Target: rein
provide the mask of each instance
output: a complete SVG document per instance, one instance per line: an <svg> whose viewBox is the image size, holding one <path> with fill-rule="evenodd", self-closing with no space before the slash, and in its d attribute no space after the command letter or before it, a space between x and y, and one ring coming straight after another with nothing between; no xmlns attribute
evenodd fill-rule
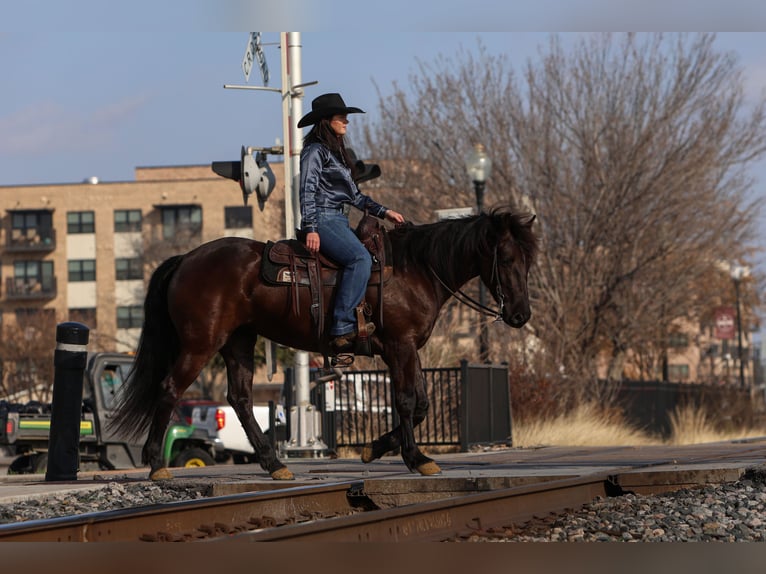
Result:
<svg viewBox="0 0 766 574"><path fill-rule="evenodd" d="M460 289L454 290L447 285L436 272L430 264L429 269L433 275L446 290L461 303L482 315L494 317L495 322L502 320L502 314L504 307L504 296L502 292L502 287L499 274L497 267L497 247L494 248L492 271L490 282L494 279L496 279L495 289L497 298L500 302L499 309L493 309L484 305L465 293Z"/></svg>

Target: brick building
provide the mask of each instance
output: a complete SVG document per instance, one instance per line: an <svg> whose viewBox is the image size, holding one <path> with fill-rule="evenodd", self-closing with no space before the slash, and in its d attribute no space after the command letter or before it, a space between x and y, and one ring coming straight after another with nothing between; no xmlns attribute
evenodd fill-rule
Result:
<svg viewBox="0 0 766 574"><path fill-rule="evenodd" d="M226 235L234 235L264 240L284 237L284 192L282 163L271 166L278 182L263 212L252 199L249 206L243 206L242 195L236 182L219 177L208 166L136 167L134 181L100 182L94 178L75 184L0 186L0 210L2 221L0 236L0 319L5 327L18 326L20 317L45 316L56 321L76 320L90 326L92 347L104 350L133 351L141 328L145 283L160 258Z"/></svg>

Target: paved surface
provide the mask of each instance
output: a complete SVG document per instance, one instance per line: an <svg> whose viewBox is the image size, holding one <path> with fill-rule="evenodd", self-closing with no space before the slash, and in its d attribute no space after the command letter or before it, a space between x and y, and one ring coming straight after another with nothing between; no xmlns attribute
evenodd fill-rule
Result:
<svg viewBox="0 0 766 574"><path fill-rule="evenodd" d="M531 449L508 449L466 453L436 454L432 455L442 468L442 473L434 477L424 477L408 472L398 455L364 465L359 459L289 458L284 461L296 476L296 481L274 481L257 465L219 465L200 468L173 468L175 478L211 484L215 495L349 480L364 480L366 491L374 488L388 493L418 490L474 491L517 486L545 480L592 474L618 475L621 487L637 491L655 489L659 490L695 484L736 480L747 468L763 465L766 461L766 437L741 441L674 447L663 446L641 447L550 447ZM148 469L79 473L76 482L46 482L43 475L6 475L6 467L0 467L0 503L57 492L99 488L106 483L114 481L147 481Z"/></svg>

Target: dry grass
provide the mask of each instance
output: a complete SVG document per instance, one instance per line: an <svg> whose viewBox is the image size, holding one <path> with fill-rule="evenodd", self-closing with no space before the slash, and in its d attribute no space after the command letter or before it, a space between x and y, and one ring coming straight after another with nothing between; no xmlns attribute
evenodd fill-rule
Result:
<svg viewBox="0 0 766 574"><path fill-rule="evenodd" d="M671 437L665 440L642 431L626 424L618 414L606 411L599 405L585 404L571 412L552 419L515 422L513 430L513 444L517 447L564 446L609 446L682 445L706 443L762 436L766 436L766 428L745 428L722 430L714 424L705 412L697 408L685 408L676 410L671 416Z"/></svg>
<svg viewBox="0 0 766 574"><path fill-rule="evenodd" d="M593 404L583 404L575 410L550 420L533 420L515 424L513 430L513 445L519 447L560 446L586 446L643 445L658 444L657 439L624 423L619 415L607 412L600 406Z"/></svg>
<svg viewBox="0 0 766 574"><path fill-rule="evenodd" d="M766 436L766 428L735 428L727 430L723 430L713 422L705 411L697 407L683 407L675 410L670 417L672 435L665 443L672 445L682 445L706 443L748 438Z"/></svg>

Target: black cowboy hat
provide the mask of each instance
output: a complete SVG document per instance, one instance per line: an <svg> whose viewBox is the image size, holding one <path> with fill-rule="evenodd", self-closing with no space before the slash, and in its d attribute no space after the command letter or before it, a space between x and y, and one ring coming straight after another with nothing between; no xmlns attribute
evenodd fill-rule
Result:
<svg viewBox="0 0 766 574"><path fill-rule="evenodd" d="M359 184L365 181L368 181L381 176L381 170L378 164L366 164L361 160L358 159L353 149L351 148L345 148L349 156L354 165L357 175L354 179L355 183Z"/></svg>
<svg viewBox="0 0 766 574"><path fill-rule="evenodd" d="M323 118L338 115L353 113L366 113L359 108L346 106L340 94L336 93L327 93L319 96L312 101L312 111L307 114L298 122L297 127L301 128L310 125L314 124Z"/></svg>

